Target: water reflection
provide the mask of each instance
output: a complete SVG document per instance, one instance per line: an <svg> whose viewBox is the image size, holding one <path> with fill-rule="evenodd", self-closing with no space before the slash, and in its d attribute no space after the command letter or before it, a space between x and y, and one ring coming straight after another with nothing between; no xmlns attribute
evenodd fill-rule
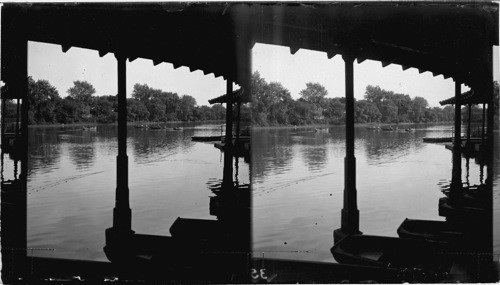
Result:
<svg viewBox="0 0 500 285"><path fill-rule="evenodd" d="M341 126L329 127L329 132L315 133L313 128L281 129L255 129L252 134L252 182L254 251L265 253L266 257L323 261L333 261L329 250L333 243L332 234L333 229L340 227L340 212L342 208L344 181L345 129ZM368 234L397 236L396 230L405 218L436 220L444 220L438 214L438 200L443 196L442 189L448 188L451 179L452 153L442 144L423 143L423 137L437 137L449 135L452 126L437 126L413 125L414 131L380 131L359 127L355 129L355 151L357 166L358 205L360 212L360 230ZM462 180L470 185L481 185L481 166L462 159Z"/></svg>
<svg viewBox="0 0 500 285"><path fill-rule="evenodd" d="M107 260L102 250L105 243L104 232L112 223L112 210L114 206L116 183L117 128L113 125L99 125L96 131L84 131L79 127L58 127L30 128L28 200L28 244L33 247L48 247L57 249L50 252L34 252L36 256L93 260L103 261ZM179 131L164 129L158 131L128 128L129 181L130 197L133 219L133 228L136 232L164 236L169 235L169 228L178 217L202 219L210 218L209 199L215 194L207 188L207 180L211 177L221 178L223 171L221 152L210 143L193 143L190 136L220 135L220 124L181 124L183 130ZM241 188L249 183L249 164L239 162L237 169L235 180L241 185L236 188Z"/></svg>

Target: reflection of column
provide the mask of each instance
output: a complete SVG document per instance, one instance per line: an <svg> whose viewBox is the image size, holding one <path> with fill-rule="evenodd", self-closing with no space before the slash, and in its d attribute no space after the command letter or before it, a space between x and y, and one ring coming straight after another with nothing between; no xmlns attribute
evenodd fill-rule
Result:
<svg viewBox="0 0 500 285"><path fill-rule="evenodd" d="M128 158L126 150L127 125L126 94L126 57L116 55L118 66L118 130L118 145L117 168L117 184L115 202L115 206L113 214L113 228L118 231L129 232L131 231L131 210L129 204L128 171Z"/></svg>
<svg viewBox="0 0 500 285"><path fill-rule="evenodd" d="M470 159L468 156L466 159L466 183L468 188L470 185L469 177L470 175Z"/></svg>
<svg viewBox="0 0 500 285"><path fill-rule="evenodd" d="M19 97L16 101L16 122L15 129L15 138L17 141L19 134L19 123L20 107L20 101Z"/></svg>
<svg viewBox="0 0 500 285"><path fill-rule="evenodd" d="M344 179L345 183L344 194L344 201L343 208L341 212L341 229L334 232L334 237L336 241L343 235L348 234L355 234L359 233L359 212L357 208L356 175L356 159L354 153L354 141L355 137L354 130L354 106L353 83L353 63L355 58L350 55L342 55L345 63L346 105L345 104L346 115L346 156L344 160Z"/></svg>
<svg viewBox="0 0 500 285"><path fill-rule="evenodd" d="M454 199L455 195L454 194L462 188L461 175L461 104L460 100L461 92L461 83L456 80L455 83L455 118L454 125L455 131L454 136L453 151L452 180L450 190L450 198Z"/></svg>
<svg viewBox="0 0 500 285"><path fill-rule="evenodd" d="M467 143L468 147L470 145L471 129L471 108L472 104L470 102L468 105L468 121L467 138Z"/></svg>
<svg viewBox="0 0 500 285"><path fill-rule="evenodd" d="M241 101L238 101L237 104L237 113L238 113L236 129L236 144L240 143L239 142L240 133L241 115Z"/></svg>
<svg viewBox="0 0 500 285"><path fill-rule="evenodd" d="M481 147L484 148L485 130L485 125L486 117L485 119L486 109L486 105L487 104L483 103L482 120L482 124L481 141Z"/></svg>
<svg viewBox="0 0 500 285"><path fill-rule="evenodd" d="M233 98L232 93L233 93L232 86L233 83L229 80L227 80L227 88L226 95L227 99L226 108L226 132L225 136L224 157L223 182L223 184L232 184L232 178L233 168L232 163L233 159L232 134L233 113L232 102Z"/></svg>

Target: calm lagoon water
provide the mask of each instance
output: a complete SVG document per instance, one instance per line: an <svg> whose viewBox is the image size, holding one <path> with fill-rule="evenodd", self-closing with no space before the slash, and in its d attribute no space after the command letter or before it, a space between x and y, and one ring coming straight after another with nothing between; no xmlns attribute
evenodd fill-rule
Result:
<svg viewBox="0 0 500 285"><path fill-rule="evenodd" d="M333 230L340 227L340 214L344 184L345 128L338 126L329 128L329 132L314 132L314 128L284 129L257 129L252 132L252 166L239 160L237 177L241 185L249 182L252 175L253 215L253 242L256 256L317 261L333 261L329 250L333 244ZM55 250L36 250L29 253L38 256L95 260L107 260L102 249L105 243L104 230L112 225L112 210L114 206L116 179L117 132L115 126L98 126L96 131L84 131L79 127L30 128L28 191L28 246L35 248L50 248ZM356 143L358 205L360 212L360 230L367 234L397 236L396 229L405 218L443 220L438 214L438 199L444 195L439 190L451 180L451 152L441 144L422 143L422 137L437 137L451 135L451 125L437 126L416 126L416 132L389 132L368 130L361 127L356 127ZM210 187L220 182L223 171L223 155L210 143L191 142L192 135L220 135L220 124L183 124L183 131L163 130L128 129L129 181L132 216L132 227L137 233L169 235L169 228L177 217L215 219L209 212ZM463 159L463 181L472 184L481 183L481 167L472 160ZM496 178L494 197L494 216L500 217L500 195ZM495 218L495 251L500 253L500 218ZM495 177L500 178L498 142L495 145ZM4 162L4 179L10 179L13 171L12 163Z"/></svg>
<svg viewBox="0 0 500 285"><path fill-rule="evenodd" d="M49 248L54 250L37 250L28 253L37 256L94 260L107 260L103 252L105 241L104 231L112 225L112 211L114 206L116 181L117 131L115 126L97 126L97 131L83 131L81 127L63 127L29 128L28 218L28 246L35 248ZM220 135L220 124L176 124L183 127L182 131L167 130L150 130L128 127L129 184L133 231L144 234L170 235L169 228L177 217L211 219L216 220L209 213L209 197L214 195L210 190L210 186L219 183L222 178L223 168L223 155L211 143L191 142L191 135ZM249 165L240 159L238 165L238 179L240 184L249 183ZM10 163L5 162L5 174L13 171Z"/></svg>
<svg viewBox="0 0 500 285"><path fill-rule="evenodd" d="M333 230L340 227L340 216L343 200L345 143L345 127L329 127L329 132L315 132L314 128L280 129L259 129L252 133L253 238L255 255L276 258L319 261L334 261L329 250L333 245ZM357 178L358 206L360 213L360 230L366 234L397 236L396 230L405 218L437 220L444 220L438 213L438 199L444 196L440 189L451 181L452 153L442 144L423 143L422 137L432 137L451 136L451 125L432 126L415 125L416 132L390 132L369 130L363 127L356 127L355 153L357 161ZM462 161L463 182L467 181L472 185L481 183L481 167L471 159L467 161L464 157ZM500 194L495 192L495 215L499 216ZM500 253L500 238L495 235L495 250ZM496 229L500 229L499 219L495 219ZM499 157L496 149L496 162L498 166Z"/></svg>

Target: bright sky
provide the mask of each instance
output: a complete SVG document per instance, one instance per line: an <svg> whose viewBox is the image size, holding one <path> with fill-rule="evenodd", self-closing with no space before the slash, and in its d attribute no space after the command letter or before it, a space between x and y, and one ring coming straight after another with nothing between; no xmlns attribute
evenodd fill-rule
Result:
<svg viewBox="0 0 500 285"><path fill-rule="evenodd" d="M28 74L35 79L46 79L58 89L60 96L65 97L69 88L73 86L73 81L86 80L96 88L96 95L113 95L117 93L117 66L115 56L110 53L101 58L97 51L75 48L63 53L60 45L56 45L34 42L29 42L28 65ZM258 70L263 78L268 82L275 81L281 82L291 93L292 97L296 99L300 97L299 92L306 87L306 82L318 82L326 87L329 97L343 97L345 92L344 83L344 64L340 54L329 60L325 53L300 49L295 55L291 54L288 47L256 44L252 52L253 70ZM425 97L431 106L439 106L438 101L454 96L454 83L451 78L445 80L442 75L435 77L429 71L421 74L414 68L403 71L400 65L392 64L383 68L380 62L367 60L358 65L355 60L354 71L354 91L356 99L362 99L367 85L377 85L384 89L413 96ZM193 96L199 105L208 105L208 100L225 93L226 84L222 77L215 78L213 74L205 75L200 70L192 72L186 67L174 69L172 64L164 63L154 66L152 61L139 58L132 62L127 62L127 94L129 98L135 83L146 84L151 87L177 93L181 95L187 94ZM499 72L498 47L494 48L494 79L498 80Z"/></svg>

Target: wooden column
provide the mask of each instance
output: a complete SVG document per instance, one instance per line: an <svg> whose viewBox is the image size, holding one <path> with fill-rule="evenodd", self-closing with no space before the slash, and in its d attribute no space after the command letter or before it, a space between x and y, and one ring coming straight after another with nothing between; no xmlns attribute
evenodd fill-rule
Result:
<svg viewBox="0 0 500 285"><path fill-rule="evenodd" d="M6 27L2 34L2 64L6 72L2 74L2 79L5 83L11 98L15 95L16 100L21 100L21 134L16 140L14 146L11 150L14 157L14 180L3 181L3 172L1 184L1 198L2 204L0 212L2 232L1 230L2 280L8 284L19 282L19 277L25 277L28 272L27 253L27 186L28 166L27 162L28 156L28 102L27 98L28 74L28 43L22 30L13 30ZM18 174L18 165L19 159L21 164L19 178ZM19 105L16 112L19 120Z"/></svg>
<svg viewBox="0 0 500 285"><path fill-rule="evenodd" d="M350 55L343 55L345 66L346 110L346 156L344 160L344 195L343 208L341 212L341 229L334 232L334 239L336 243L342 236L360 233L359 228L359 212L357 206L356 173L356 160L354 152L355 135L354 130L354 101L353 64L355 57Z"/></svg>
<svg viewBox="0 0 500 285"><path fill-rule="evenodd" d="M456 193L461 190L462 186L461 175L462 175L461 168L461 104L460 100L461 94L461 83L455 80L455 116L454 127L455 131L454 136L453 149L452 179L450 191L450 198L453 199Z"/></svg>
<svg viewBox="0 0 500 285"><path fill-rule="evenodd" d="M232 186L233 182L232 177L233 171L233 167L232 163L233 159L232 133L233 113L233 108L232 104L233 96L232 97L233 89L233 81L227 80L226 92L227 96L226 111L226 131L225 136L224 157L223 180L223 184Z"/></svg>
<svg viewBox="0 0 500 285"><path fill-rule="evenodd" d="M115 207L113 213L113 226L114 230L122 232L131 232L131 211L129 203L128 172L128 158L126 149L127 131L127 120L126 97L126 57L119 55L115 55L118 63L118 93L117 97L118 105L118 144L117 167L117 184L115 202Z"/></svg>

